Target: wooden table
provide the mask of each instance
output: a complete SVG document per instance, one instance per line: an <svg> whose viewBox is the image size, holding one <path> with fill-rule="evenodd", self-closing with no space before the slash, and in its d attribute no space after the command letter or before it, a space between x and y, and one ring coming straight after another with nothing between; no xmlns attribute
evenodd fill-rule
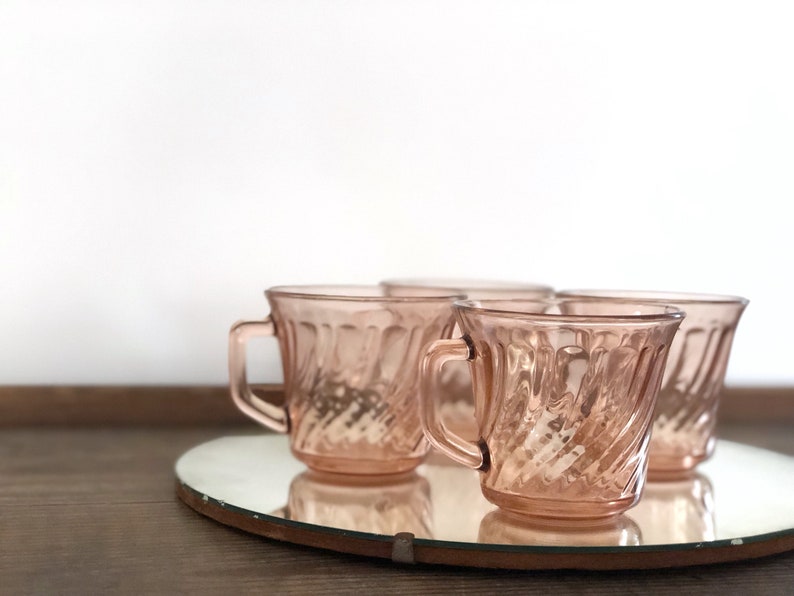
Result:
<svg viewBox="0 0 794 596"><path fill-rule="evenodd" d="M424 566L403 566L266 540L225 527L195 513L175 498L173 466L178 456L194 445L219 436L261 432L230 408L223 388L62 388L0 387L0 507L0 594L198 593L463 593L580 594L649 593L794 594L794 552L741 563L652 571L610 572L553 571L545 572L512 572ZM794 390L740 390L728 392L719 436L794 454ZM790 487L792 479L780 479Z"/></svg>

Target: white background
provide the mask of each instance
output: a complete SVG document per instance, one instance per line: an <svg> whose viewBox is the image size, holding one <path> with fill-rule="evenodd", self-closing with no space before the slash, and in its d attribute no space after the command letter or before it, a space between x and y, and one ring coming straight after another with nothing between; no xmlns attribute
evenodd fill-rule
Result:
<svg viewBox="0 0 794 596"><path fill-rule="evenodd" d="M786 1L412 1L200 1L30 2L1 0L0 13L0 383L226 383L227 328L238 318L260 318L268 312L261 290L281 283L372 282L395 276L465 276L544 282L559 288L575 286L683 290L740 294L752 299L737 334L728 375L729 384L792 384L792 232L789 213L794 190L794 4ZM276 349L264 349L262 379L280 379Z"/></svg>

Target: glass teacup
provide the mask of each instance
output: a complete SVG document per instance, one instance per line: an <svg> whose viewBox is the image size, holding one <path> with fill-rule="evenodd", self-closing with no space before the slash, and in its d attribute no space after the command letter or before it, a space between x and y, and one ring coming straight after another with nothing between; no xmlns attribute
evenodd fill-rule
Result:
<svg viewBox="0 0 794 596"><path fill-rule="evenodd" d="M422 424L430 443L457 462L480 470L481 490L487 499L503 509L539 517L577 519L609 517L629 509L638 501L646 478L647 454L654 408L670 344L684 315L679 309L655 305L564 299L541 301L508 300L458 301L454 307L463 338L437 341L430 346L422 364ZM479 439L472 442L448 429L438 411L438 373L447 361L468 360L475 397L475 417Z"/></svg>
<svg viewBox="0 0 794 596"><path fill-rule="evenodd" d="M568 290L558 295L585 300L628 302L639 301L676 306L687 314L673 342L657 403L650 450L649 477L660 480L677 479L690 474L697 464L710 457L714 448L717 413L732 344L739 320L748 303L747 299L731 296L668 292L593 290Z"/></svg>
<svg viewBox="0 0 794 596"><path fill-rule="evenodd" d="M272 288L266 292L272 314L262 321L237 322L230 330L229 357L231 395L242 412L271 429L289 434L292 453L310 467L318 470L351 474L388 474L408 471L420 465L429 448L420 429L418 400L418 365L426 345L433 340L449 336L453 326L452 303L458 295L445 290L428 290L417 296L387 296L380 286L294 286ZM284 374L285 404L276 406L261 399L249 387L246 372L246 343L251 337L272 335L278 337Z"/></svg>

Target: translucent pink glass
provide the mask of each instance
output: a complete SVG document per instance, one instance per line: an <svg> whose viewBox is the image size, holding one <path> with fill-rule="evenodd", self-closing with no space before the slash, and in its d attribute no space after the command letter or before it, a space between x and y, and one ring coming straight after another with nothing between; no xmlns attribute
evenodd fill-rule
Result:
<svg viewBox="0 0 794 596"><path fill-rule="evenodd" d="M553 288L542 284L466 278L425 278L421 279L394 279L381 282L390 295L412 295L419 294L429 287L459 291L469 299L479 300L486 299L522 299L531 300L551 298L554 294ZM451 362L442 370L439 386L440 400L443 418L446 425L465 438L474 440L478 438L473 415L474 399L472 386L467 364L463 362ZM455 328L453 336L460 335L459 329Z"/></svg>
<svg viewBox="0 0 794 596"><path fill-rule="evenodd" d="M352 474L382 474L404 472L418 466L428 451L419 422L418 395L418 365L425 346L432 341L450 335L454 322L450 305L457 296L447 291L427 290L423 296L401 297L385 296L381 287L294 286L273 288L266 292L272 314L263 321L246 321L235 323L230 332L229 357L231 395L243 412L264 425L279 432L289 432L292 453L313 469ZM245 343L253 336L278 336L284 375L286 406L276 406L260 399L247 384Z"/></svg>
<svg viewBox="0 0 794 596"><path fill-rule="evenodd" d="M481 489L486 499L504 509L539 517L577 519L608 517L621 513L637 503L645 481L652 416L669 346L683 316L679 310L654 305L583 302L574 300L514 301L461 301L454 306L464 338L434 342L422 362L422 425L431 443L454 460L480 470ZM446 428L439 413L437 391L439 371L447 361L469 360L475 397L475 417L480 439L474 443Z"/></svg>
<svg viewBox="0 0 794 596"><path fill-rule="evenodd" d="M650 451L649 476L654 479L677 478L688 474L700 462L708 458L713 451L718 407L733 340L740 317L749 302L742 297L664 292L625 291L571 290L559 294L584 299L589 296L596 300L639 301L672 305L687 313L672 345L657 405Z"/></svg>

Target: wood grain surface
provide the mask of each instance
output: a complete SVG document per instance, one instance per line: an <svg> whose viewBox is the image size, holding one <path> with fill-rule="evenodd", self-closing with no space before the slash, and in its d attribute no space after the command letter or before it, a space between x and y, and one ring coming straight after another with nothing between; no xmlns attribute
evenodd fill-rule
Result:
<svg viewBox="0 0 794 596"><path fill-rule="evenodd" d="M218 386L0 386L0 427L77 425L166 426L224 425L243 422L247 420L235 407L229 395L228 387ZM719 416L721 421L747 423L794 423L794 387L729 387L724 390ZM255 393L274 403L283 403L283 386L270 384L253 386Z"/></svg>

